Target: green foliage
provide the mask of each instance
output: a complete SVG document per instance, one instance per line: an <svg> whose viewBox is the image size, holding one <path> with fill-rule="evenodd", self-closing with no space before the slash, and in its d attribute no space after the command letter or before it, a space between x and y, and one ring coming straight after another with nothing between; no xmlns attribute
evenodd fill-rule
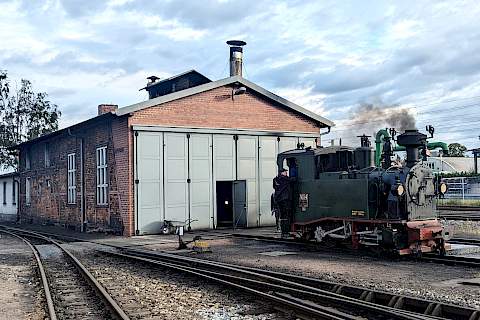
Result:
<svg viewBox="0 0 480 320"><path fill-rule="evenodd" d="M12 91L10 85L7 72L0 70L0 166L5 168L17 166L17 159L8 148L43 135L54 131L58 129L58 123L61 113L58 109L57 105L51 103L48 99L47 93L35 93L29 80L22 79L19 90Z"/></svg>
<svg viewBox="0 0 480 320"><path fill-rule="evenodd" d="M452 143L448 145L449 152L448 155L450 157L465 157L465 153L467 150L467 149L464 145L457 143Z"/></svg>
<svg viewBox="0 0 480 320"><path fill-rule="evenodd" d="M442 173L441 176L445 178L458 177L475 177L480 176L480 174L476 174L474 171L464 172L466 171L462 171L460 172L456 172Z"/></svg>

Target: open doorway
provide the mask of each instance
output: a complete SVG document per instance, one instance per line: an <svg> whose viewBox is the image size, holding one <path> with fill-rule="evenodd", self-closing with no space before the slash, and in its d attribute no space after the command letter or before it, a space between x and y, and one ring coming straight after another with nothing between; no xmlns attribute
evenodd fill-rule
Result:
<svg viewBox="0 0 480 320"><path fill-rule="evenodd" d="M247 220L246 181L242 180L235 181L216 181L217 223L217 227L222 228L242 228L247 226Z"/></svg>

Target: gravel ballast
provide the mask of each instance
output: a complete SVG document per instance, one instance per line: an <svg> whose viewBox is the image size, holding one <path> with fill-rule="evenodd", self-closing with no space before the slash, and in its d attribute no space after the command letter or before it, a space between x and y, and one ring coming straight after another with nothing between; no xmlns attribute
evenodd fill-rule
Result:
<svg viewBox="0 0 480 320"><path fill-rule="evenodd" d="M200 279L170 270L122 258L112 257L87 248L93 245L79 244L68 244L68 249L73 251L132 319L222 319L254 320L287 319L283 314L277 313L270 304L256 300L255 298Z"/></svg>
<svg viewBox="0 0 480 320"><path fill-rule="evenodd" d="M44 319L46 315L44 308L44 301L43 288L37 275L36 262L30 248L19 239L0 233L0 282L1 286L0 295L0 319Z"/></svg>
<svg viewBox="0 0 480 320"><path fill-rule="evenodd" d="M301 246L233 238L209 240L213 252L196 255L202 258L236 264L280 271L332 281L405 295L409 295L426 299L467 306L480 309L480 286L459 285L461 281L480 278L480 269L458 266L448 266L440 264L372 257L340 252L334 248L319 251L305 250ZM152 250L174 250L174 245L162 244L148 247Z"/></svg>

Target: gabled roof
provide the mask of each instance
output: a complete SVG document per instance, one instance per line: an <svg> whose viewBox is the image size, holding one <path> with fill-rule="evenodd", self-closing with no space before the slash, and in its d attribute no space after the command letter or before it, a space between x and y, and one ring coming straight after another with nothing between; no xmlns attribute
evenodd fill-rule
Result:
<svg viewBox="0 0 480 320"><path fill-rule="evenodd" d="M17 150L22 146L34 143L54 137L70 131L75 130L82 127L82 126L91 124L97 121L102 121L108 119L106 118L115 117L115 114L112 112L107 112L107 113L93 117L83 121L64 128L38 137L21 143L17 145L9 147L8 150Z"/></svg>
<svg viewBox="0 0 480 320"><path fill-rule="evenodd" d="M0 175L0 179L6 178L19 176L18 172L14 171L16 172L1 173Z"/></svg>
<svg viewBox="0 0 480 320"><path fill-rule="evenodd" d="M193 69L187 71L173 76L168 78L162 79L153 83L151 83L147 84L147 86L140 89L139 90L139 91L164 83L168 81L174 80L178 78L184 77L190 75L195 74L205 79L206 82L211 82L211 80L202 74L197 71Z"/></svg>
<svg viewBox="0 0 480 320"><path fill-rule="evenodd" d="M165 95L132 105L120 108L114 113L120 116L124 115L162 104L193 95L220 87L236 83L244 86L252 90L268 99L273 101L283 106L288 109L295 111L313 120L317 121L323 125L323 127L331 127L335 125L333 122L323 117L281 97L239 76L231 77L215 81L169 94Z"/></svg>

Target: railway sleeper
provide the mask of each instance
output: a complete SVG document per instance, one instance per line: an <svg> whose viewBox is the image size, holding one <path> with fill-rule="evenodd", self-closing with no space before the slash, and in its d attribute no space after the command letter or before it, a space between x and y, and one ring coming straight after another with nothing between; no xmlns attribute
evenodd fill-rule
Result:
<svg viewBox="0 0 480 320"><path fill-rule="evenodd" d="M473 312L469 318L469 320L480 320L480 311L477 311Z"/></svg>
<svg viewBox="0 0 480 320"><path fill-rule="evenodd" d="M425 315L440 316L441 316L442 312L442 307L440 304L431 302L427 307L424 313Z"/></svg>
<svg viewBox="0 0 480 320"><path fill-rule="evenodd" d="M332 289L331 291L338 294L341 294L344 288L344 286L340 285L335 285Z"/></svg>

